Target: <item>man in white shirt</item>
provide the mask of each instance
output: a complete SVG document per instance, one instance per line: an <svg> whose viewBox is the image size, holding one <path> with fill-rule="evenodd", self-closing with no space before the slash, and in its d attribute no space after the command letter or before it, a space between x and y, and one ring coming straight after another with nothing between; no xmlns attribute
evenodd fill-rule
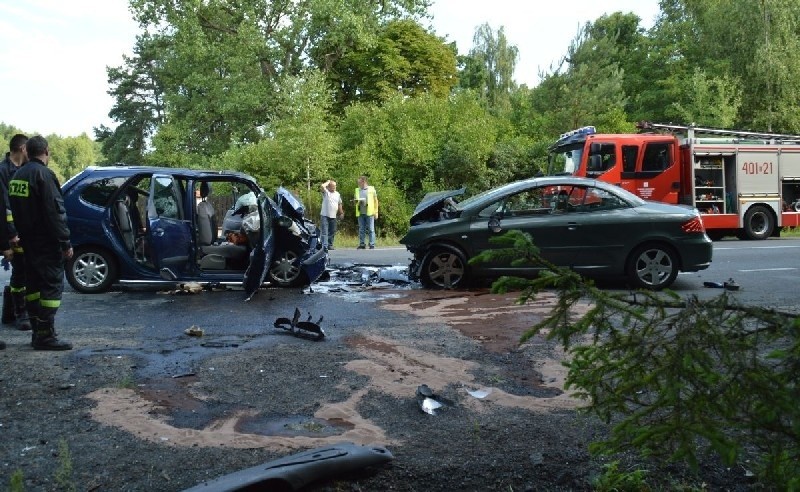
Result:
<svg viewBox="0 0 800 492"><path fill-rule="evenodd" d="M334 249L334 241L337 225L337 218L343 218L344 214L342 200L340 194L336 189L336 181L329 180L321 185L323 195L322 200L320 224L321 236L322 243L330 250Z"/></svg>

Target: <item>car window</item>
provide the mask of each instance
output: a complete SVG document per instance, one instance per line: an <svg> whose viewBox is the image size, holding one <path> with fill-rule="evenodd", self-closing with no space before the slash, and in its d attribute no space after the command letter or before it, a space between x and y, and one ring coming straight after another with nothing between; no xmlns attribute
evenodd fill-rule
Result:
<svg viewBox="0 0 800 492"><path fill-rule="evenodd" d="M606 190L593 187L587 188L583 209L588 212L610 210L630 207L630 205L620 197Z"/></svg>
<svg viewBox="0 0 800 492"><path fill-rule="evenodd" d="M180 198L180 188L176 180L171 177L165 176L159 176L154 178L153 189L153 203L156 215L161 218L178 219L183 219L182 208Z"/></svg>
<svg viewBox="0 0 800 492"><path fill-rule="evenodd" d="M549 213L550 210L545 200L544 189L541 187L525 190L510 196L505 201L504 210L504 214L513 216L538 215Z"/></svg>
<svg viewBox="0 0 800 492"><path fill-rule="evenodd" d="M80 198L88 203L100 206L105 206L109 203L111 196L125 183L125 178L121 177L112 177L99 179L86 185L80 193Z"/></svg>

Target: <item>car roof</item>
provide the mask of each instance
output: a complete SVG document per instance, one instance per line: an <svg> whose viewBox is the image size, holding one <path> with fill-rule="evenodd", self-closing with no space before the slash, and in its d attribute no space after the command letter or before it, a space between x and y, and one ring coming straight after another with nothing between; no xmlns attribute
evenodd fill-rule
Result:
<svg viewBox="0 0 800 492"><path fill-rule="evenodd" d="M210 180L222 178L237 178L243 180L247 180L256 183L256 180L251 176L238 171L226 170L211 170L149 166L139 166L117 165L115 166L89 166L74 176L64 183L64 187L68 188L87 176L133 176L137 174L165 174L178 176L200 180Z"/></svg>
<svg viewBox="0 0 800 492"><path fill-rule="evenodd" d="M635 195L615 185L597 180L593 178L580 177L568 175L560 176L548 176L531 178L510 183L494 188L476 196L480 196L480 199L476 201L469 199L459 205L467 204L467 209L493 200L499 197L532 187L537 186L590 186L603 189L628 199L633 203L643 203L642 199Z"/></svg>

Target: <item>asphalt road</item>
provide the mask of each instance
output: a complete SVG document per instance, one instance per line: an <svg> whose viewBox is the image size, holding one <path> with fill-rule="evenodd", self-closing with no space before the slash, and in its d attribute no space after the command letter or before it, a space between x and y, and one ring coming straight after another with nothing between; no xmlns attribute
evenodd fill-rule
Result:
<svg viewBox="0 0 800 492"><path fill-rule="evenodd" d="M765 241L746 241L733 239L714 242L713 264L704 271L680 274L672 289L683 297L695 295L702 299L718 295L722 289L704 287L704 282L725 282L732 277L740 286L740 290L732 294L743 304L796 310L798 285L800 279L800 238L772 238ZM338 249L331 252L331 263L345 265L354 264L377 265L408 265L410 255L405 248L380 248L373 250ZM624 285L612 283L607 287L625 289Z"/></svg>
<svg viewBox="0 0 800 492"><path fill-rule="evenodd" d="M722 289L704 287L704 282L723 282L732 277L741 287L739 291L730 293L741 303L747 305L757 305L785 310L800 310L800 305L797 301L798 272L800 272L800 239L790 238L777 238L764 241L725 240L714 243L714 255L712 265L706 270L700 272L680 274L672 289L683 297L695 295L702 299L720 295ZM82 303L71 300L87 298L101 306L115 306L115 309L143 308L146 303L168 301L163 297L154 297L157 289L141 292L115 292L93 296L88 296L76 293L65 283L64 303L58 317L68 324L81 322L82 313L71 308ZM372 250L338 249L331 252L331 266L355 267L361 265L374 266L408 266L410 255L404 247L386 247ZM264 303L264 298L270 299L270 306L283 316L290 316L294 306L288 305L296 302L296 289L269 289L257 296L258 304ZM623 283L601 283L604 288L615 289L628 289ZM9 272L0 269L0 284L8 284ZM232 302L239 298L240 293L234 291L221 297L231 297ZM287 303L287 308L281 308L276 304L283 304L282 299Z"/></svg>

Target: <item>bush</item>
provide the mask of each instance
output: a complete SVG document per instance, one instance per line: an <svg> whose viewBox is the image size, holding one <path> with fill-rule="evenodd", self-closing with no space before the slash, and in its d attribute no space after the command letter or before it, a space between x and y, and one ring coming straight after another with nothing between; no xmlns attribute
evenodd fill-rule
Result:
<svg viewBox="0 0 800 492"><path fill-rule="evenodd" d="M800 320L795 315L757 307L741 306L724 294L704 302L694 297L682 300L673 292L608 293L598 289L574 272L546 264L528 235L515 230L495 239L500 248L483 253L474 262L501 256L546 265L547 271L533 281L504 277L493 284L494 292L522 288L519 302L524 304L545 288L557 288L560 299L552 312L525 334L523 340L545 331L548 338L560 341L569 357L566 385L589 403L584 409L613 424L610 438L590 444L591 452L611 454L632 450L643 456L685 462L697 470L699 456L707 452L716 453L728 467L750 457L762 482L782 490L800 489L800 393L796 382L800 369Z"/></svg>

